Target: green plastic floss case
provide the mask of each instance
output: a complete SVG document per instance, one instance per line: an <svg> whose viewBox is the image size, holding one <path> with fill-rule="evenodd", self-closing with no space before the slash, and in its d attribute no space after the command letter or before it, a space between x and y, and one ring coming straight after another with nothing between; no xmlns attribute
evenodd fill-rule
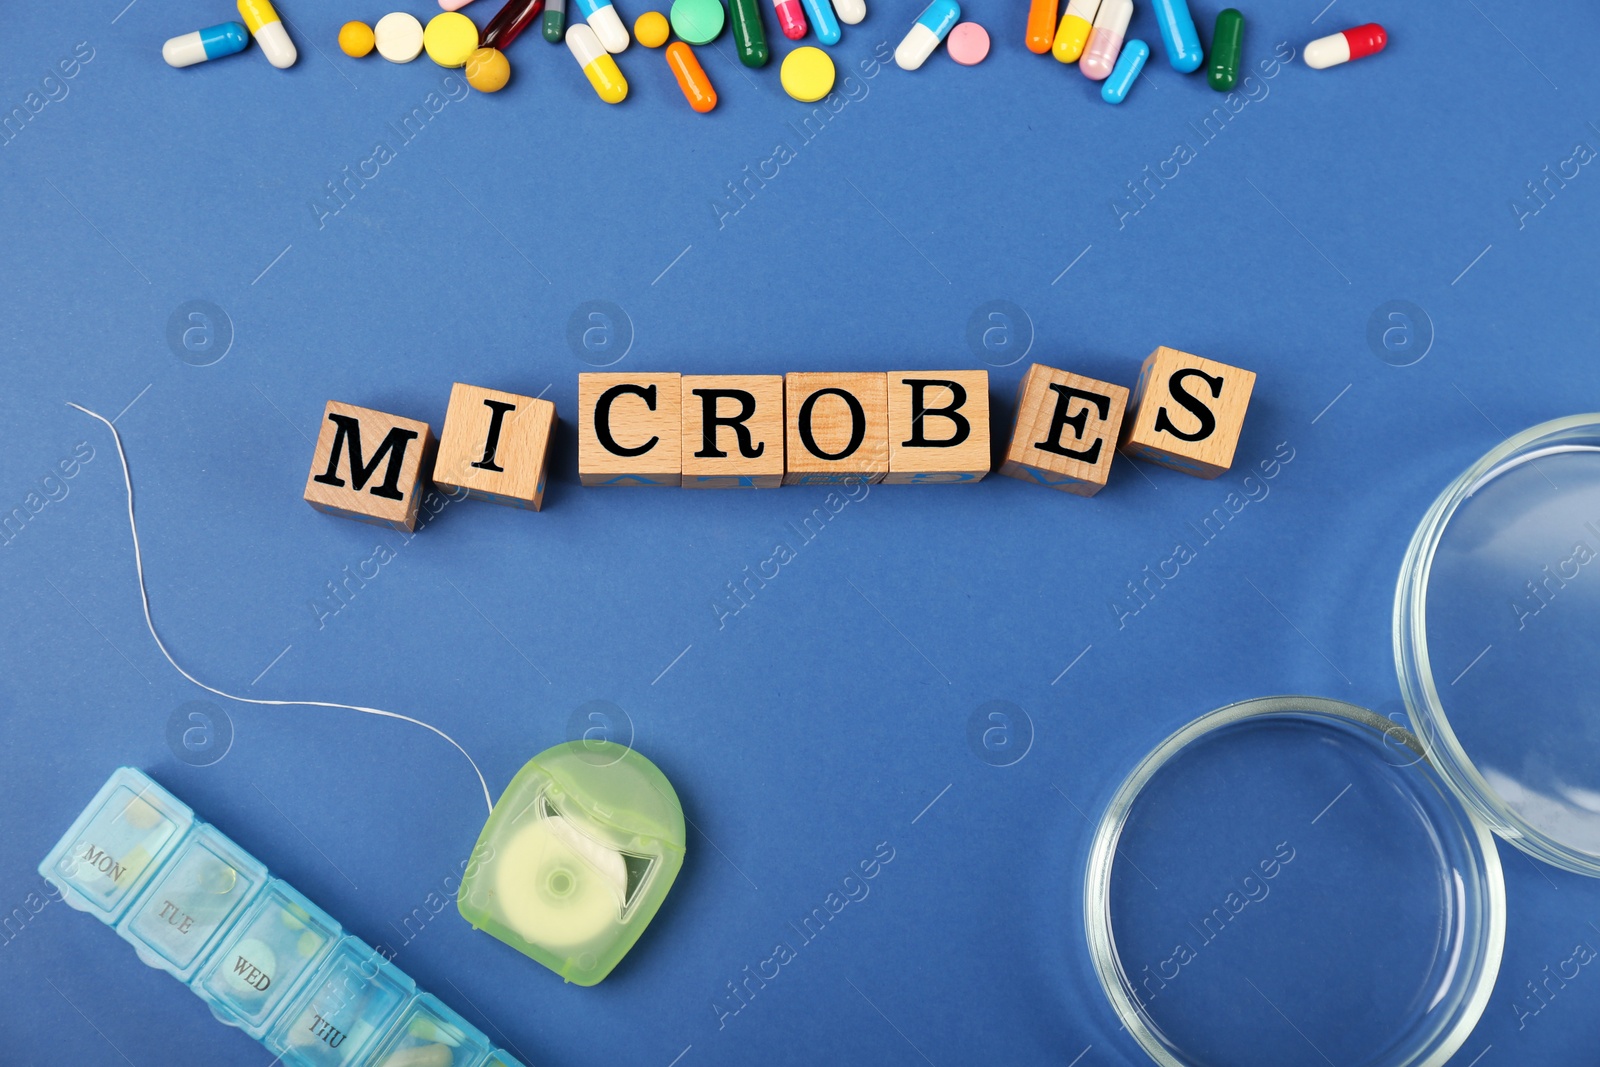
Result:
<svg viewBox="0 0 1600 1067"><path fill-rule="evenodd" d="M174 976L205 1002L218 1020L241 1029L291 1067L516 1067L517 1061L494 1048L487 1037L431 995L419 992L410 978L290 886L271 876L264 866L142 772L127 767L117 769L38 868L70 907L92 914L132 945L141 960Z"/></svg>
<svg viewBox="0 0 1600 1067"><path fill-rule="evenodd" d="M1104 809L1091 846L1082 907L1093 968L1124 1029L1162 1067L1319 1067L1331 1063L1384 1067L1440 1067L1460 1050L1489 1002L1501 961L1508 909L1495 836L1539 860L1576 873L1600 877L1600 523L1600 414L1549 421L1509 438L1463 472L1437 498L1416 529L1400 570L1393 616L1394 655L1411 729L1366 709L1317 697L1266 697L1220 708L1178 729L1134 768Z"/></svg>
<svg viewBox="0 0 1600 1067"><path fill-rule="evenodd" d="M685 823L678 797L663 773L647 759L626 746L600 740L581 740L558 745L532 758L517 774L493 808L467 866L458 895L458 911L476 929L483 930L574 983L589 987L604 979L633 946L657 912L681 868L685 851Z"/></svg>

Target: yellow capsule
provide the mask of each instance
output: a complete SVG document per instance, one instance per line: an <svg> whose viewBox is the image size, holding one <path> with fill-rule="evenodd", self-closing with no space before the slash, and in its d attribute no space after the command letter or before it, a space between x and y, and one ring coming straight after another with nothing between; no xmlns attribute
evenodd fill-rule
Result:
<svg viewBox="0 0 1600 1067"><path fill-rule="evenodd" d="M624 101L628 91L628 85L611 54L601 45L593 30L585 24L580 23L569 26L565 39L570 51L579 63L598 96L610 105Z"/></svg>
<svg viewBox="0 0 1600 1067"><path fill-rule="evenodd" d="M1058 61L1069 64L1077 61L1084 50L1100 0L1070 0L1058 26L1051 51Z"/></svg>
<svg viewBox="0 0 1600 1067"><path fill-rule="evenodd" d="M237 0L237 8L247 27L262 52L272 65L281 69L292 66L297 58L297 52L277 12L269 0Z"/></svg>

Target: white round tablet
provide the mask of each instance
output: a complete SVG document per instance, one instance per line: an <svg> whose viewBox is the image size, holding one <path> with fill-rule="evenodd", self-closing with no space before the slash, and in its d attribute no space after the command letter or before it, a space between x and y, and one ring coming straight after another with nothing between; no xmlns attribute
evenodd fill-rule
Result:
<svg viewBox="0 0 1600 1067"><path fill-rule="evenodd" d="M376 49L383 58L395 63L407 63L417 59L424 47L424 28L418 19L406 12L393 12L382 17L373 28Z"/></svg>

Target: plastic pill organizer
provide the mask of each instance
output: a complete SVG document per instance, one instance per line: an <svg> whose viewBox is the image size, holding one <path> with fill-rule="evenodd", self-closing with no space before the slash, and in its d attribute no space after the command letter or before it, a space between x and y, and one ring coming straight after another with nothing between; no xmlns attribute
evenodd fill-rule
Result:
<svg viewBox="0 0 1600 1067"><path fill-rule="evenodd" d="M339 924L140 771L119 767L40 866L41 875L59 889L65 902L102 920L133 946L140 959L185 983L223 1023L240 1028L294 1067L520 1067L517 1060L494 1048L485 1035L431 995L418 991L413 981L369 945L343 932Z"/></svg>

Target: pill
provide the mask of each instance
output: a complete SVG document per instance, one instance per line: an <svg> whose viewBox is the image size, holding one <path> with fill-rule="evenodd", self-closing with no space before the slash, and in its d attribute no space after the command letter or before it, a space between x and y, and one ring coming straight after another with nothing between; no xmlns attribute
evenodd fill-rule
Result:
<svg viewBox="0 0 1600 1067"><path fill-rule="evenodd" d="M460 1034L455 1028L442 1025L432 1017L419 1014L411 1020L407 1028L407 1033L426 1042L446 1045L450 1047L460 1046Z"/></svg>
<svg viewBox="0 0 1600 1067"><path fill-rule="evenodd" d="M682 40L692 45L703 45L711 43L721 33L725 23L725 14L720 0L673 0L669 15L671 28Z"/></svg>
<svg viewBox="0 0 1600 1067"><path fill-rule="evenodd" d="M982 26L972 22L964 22L955 26L949 33L946 43L947 51L956 63L966 66L972 66L982 61L987 56L990 46L989 36Z"/></svg>
<svg viewBox="0 0 1600 1067"><path fill-rule="evenodd" d="M382 17L374 27L376 49L383 58L395 63L408 63L416 59L423 49L424 31L422 25L414 16L404 12L393 12Z"/></svg>
<svg viewBox="0 0 1600 1067"><path fill-rule="evenodd" d="M1208 82L1213 89L1220 92L1230 92L1237 83L1241 59L1244 18L1237 9L1227 8L1218 13L1212 40L1210 60L1207 73Z"/></svg>
<svg viewBox="0 0 1600 1067"><path fill-rule="evenodd" d="M456 11L470 3L472 0L439 0L439 6L446 11Z"/></svg>
<svg viewBox="0 0 1600 1067"><path fill-rule="evenodd" d="M567 46L601 99L610 104L620 103L627 95L628 85L611 54L602 46L594 30L587 24L575 24L566 29L565 40Z"/></svg>
<svg viewBox="0 0 1600 1067"><path fill-rule="evenodd" d="M229 966L220 969L221 975L232 989L247 996L259 995L269 989L276 970L276 956L267 944L255 938L243 938L229 952Z"/></svg>
<svg viewBox="0 0 1600 1067"><path fill-rule="evenodd" d="M1135 39L1125 43L1111 74L1102 85L1101 94L1103 101L1112 104L1121 104L1125 98L1142 71L1150 53L1149 46L1143 41Z"/></svg>
<svg viewBox="0 0 1600 1067"><path fill-rule="evenodd" d="M311 930L304 930L296 941L296 950L301 957L308 958L314 955L323 943L323 938Z"/></svg>
<svg viewBox="0 0 1600 1067"><path fill-rule="evenodd" d="M775 10L781 30L785 37L792 40L798 40L804 37L808 29L805 17L799 0L773 0Z"/></svg>
<svg viewBox="0 0 1600 1067"><path fill-rule="evenodd" d="M1086 77L1097 81L1106 79L1112 70L1133 12L1133 0L1102 0L1083 54L1079 62L1080 69Z"/></svg>
<svg viewBox="0 0 1600 1067"><path fill-rule="evenodd" d="M237 7L246 27L270 63L280 69L288 68L296 62L297 52L277 12L268 0L237 0Z"/></svg>
<svg viewBox="0 0 1600 1067"><path fill-rule="evenodd" d="M1030 51L1041 55L1051 51L1057 27L1058 0L1031 0L1026 23L1026 46Z"/></svg>
<svg viewBox="0 0 1600 1067"><path fill-rule="evenodd" d="M147 830L154 828L161 820L161 815L157 809L139 796L134 796L129 800L122 814L123 819L136 829Z"/></svg>
<svg viewBox="0 0 1600 1067"><path fill-rule="evenodd" d="M373 50L375 43L374 31L365 22L351 21L344 24L340 30L338 40L340 48L345 54L354 58L366 57Z"/></svg>
<svg viewBox="0 0 1600 1067"><path fill-rule="evenodd" d="M235 868L226 864L217 863L206 865L197 875L196 881L200 890L215 895L224 895L231 893L237 883L238 874Z"/></svg>
<svg viewBox="0 0 1600 1067"><path fill-rule="evenodd" d="M457 12L443 12L431 18L424 32L424 47L429 57L442 68L461 68L478 46L478 31L476 26L468 17Z"/></svg>
<svg viewBox="0 0 1600 1067"><path fill-rule="evenodd" d="M740 60L746 67L761 68L770 60L770 51L766 39L760 11L759 0L730 0L731 30Z"/></svg>
<svg viewBox="0 0 1600 1067"><path fill-rule="evenodd" d="M841 38L841 29L830 0L802 0L802 5L808 18L811 29L821 43L828 45L837 44Z"/></svg>
<svg viewBox="0 0 1600 1067"><path fill-rule="evenodd" d="M1324 69L1381 52L1387 45L1387 35L1384 27L1376 23L1368 23L1312 41L1305 47L1304 56L1306 64L1313 69Z"/></svg>
<svg viewBox="0 0 1600 1067"><path fill-rule="evenodd" d="M666 43L671 33L671 28L666 17L656 11L650 11L638 16L633 27L633 36L643 46L649 48L658 48Z"/></svg>
<svg viewBox="0 0 1600 1067"><path fill-rule="evenodd" d="M629 36L620 16L610 0L576 0L577 9L582 14L598 40L607 52L617 54L625 50L629 43Z"/></svg>
<svg viewBox="0 0 1600 1067"><path fill-rule="evenodd" d="M1175 70L1181 73L1190 73L1198 69L1204 60L1204 54L1195 25L1186 0L1153 0L1153 7L1169 64Z"/></svg>
<svg viewBox="0 0 1600 1067"><path fill-rule="evenodd" d="M836 72L832 59L820 49L810 46L803 46L792 51L785 58L780 69L780 81L784 89L793 99L805 103L815 102L826 96L833 88Z"/></svg>
<svg viewBox="0 0 1600 1067"><path fill-rule="evenodd" d="M548 0L542 23L542 33L546 40L552 43L561 43L565 30L565 0Z"/></svg>
<svg viewBox="0 0 1600 1067"><path fill-rule="evenodd" d="M450 1049L446 1045L435 1043L396 1050L377 1062L379 1067L451 1067L453 1056Z"/></svg>
<svg viewBox="0 0 1600 1067"><path fill-rule="evenodd" d="M709 79L688 44L678 41L666 46L666 58L681 90L692 109L699 113L708 113L716 107L717 96Z"/></svg>
<svg viewBox="0 0 1600 1067"><path fill-rule="evenodd" d="M490 93L499 91L509 82L511 70L508 60L497 48L486 47L475 50L469 57L465 65L465 78L471 87L481 92Z"/></svg>
<svg viewBox="0 0 1600 1067"><path fill-rule="evenodd" d="M1101 0L1070 0L1056 30L1051 52L1058 61L1069 64L1076 62L1082 54Z"/></svg>
<svg viewBox="0 0 1600 1067"><path fill-rule="evenodd" d="M180 68L238 53L247 46L249 39L248 33L241 23L230 21L211 27L172 38L165 42L162 51L163 58L171 67Z"/></svg>
<svg viewBox="0 0 1600 1067"><path fill-rule="evenodd" d="M864 20L867 12L865 0L833 0L833 7L838 19L842 23L852 25L858 24Z"/></svg>
<svg viewBox="0 0 1600 1067"><path fill-rule="evenodd" d="M932 0L924 10L895 50L894 57L896 64L904 70L913 71L919 68L945 38L960 17L960 7L956 0Z"/></svg>
<svg viewBox="0 0 1600 1067"><path fill-rule="evenodd" d="M476 43L477 47L498 49L503 52L512 44L545 8L544 0L508 0L484 28Z"/></svg>

